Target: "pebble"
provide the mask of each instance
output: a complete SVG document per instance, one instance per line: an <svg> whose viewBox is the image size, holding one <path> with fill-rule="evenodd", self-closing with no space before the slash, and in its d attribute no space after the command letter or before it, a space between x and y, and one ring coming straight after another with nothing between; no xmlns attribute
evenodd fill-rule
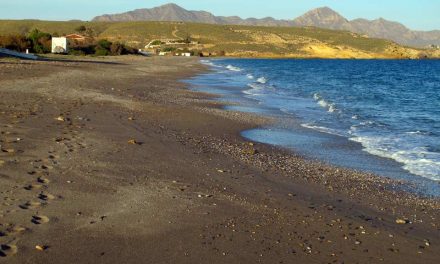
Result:
<svg viewBox="0 0 440 264"><path fill-rule="evenodd" d="M398 224L406 224L410 223L409 220L403 219L396 219L395 223L396 222Z"/></svg>
<svg viewBox="0 0 440 264"><path fill-rule="evenodd" d="M35 248L40 251L44 251L49 248L47 245L36 245Z"/></svg>

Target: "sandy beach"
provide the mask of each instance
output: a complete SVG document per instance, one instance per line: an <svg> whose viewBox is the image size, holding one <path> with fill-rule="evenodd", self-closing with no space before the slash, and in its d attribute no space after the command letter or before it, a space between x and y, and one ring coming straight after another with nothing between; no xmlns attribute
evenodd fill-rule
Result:
<svg viewBox="0 0 440 264"><path fill-rule="evenodd" d="M311 161L282 149L245 141L239 132L273 121L256 115L223 111L220 104L211 100L213 96L188 90L181 80L209 70L195 58L152 58L122 56L64 61L23 61L0 58L0 181L1 191L0 218L0 262L9 263L438 263L440 259L440 201L398 191L405 183Z"/></svg>

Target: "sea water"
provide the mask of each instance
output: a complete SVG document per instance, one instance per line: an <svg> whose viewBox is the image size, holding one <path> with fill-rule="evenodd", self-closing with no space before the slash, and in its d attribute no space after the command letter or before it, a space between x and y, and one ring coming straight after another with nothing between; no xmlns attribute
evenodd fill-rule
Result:
<svg viewBox="0 0 440 264"><path fill-rule="evenodd" d="M280 117L280 122L276 125L242 132L242 136L256 141L293 149L298 153L336 165L372 172L385 176L407 180L418 185L418 190L428 195L440 195L440 60L275 60L253 59L215 59L201 61L211 67L212 71L189 80L194 89L222 95L221 100L232 103L227 109Z"/></svg>

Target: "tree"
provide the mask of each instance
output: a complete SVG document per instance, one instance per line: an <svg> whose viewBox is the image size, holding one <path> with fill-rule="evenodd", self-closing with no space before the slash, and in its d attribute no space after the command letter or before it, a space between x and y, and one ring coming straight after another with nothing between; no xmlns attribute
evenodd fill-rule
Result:
<svg viewBox="0 0 440 264"><path fill-rule="evenodd" d="M77 32L81 34L85 33L87 30L86 26L82 25L78 27L74 30Z"/></svg>
<svg viewBox="0 0 440 264"><path fill-rule="evenodd" d="M191 36L188 34L187 34L184 40L184 43L189 44L191 44L192 40Z"/></svg>
<svg viewBox="0 0 440 264"><path fill-rule="evenodd" d="M52 36L48 33L42 32L38 29L34 29L28 34L28 38L32 43L32 48L34 52L39 53L46 53L50 52L51 48L51 40Z"/></svg>
<svg viewBox="0 0 440 264"><path fill-rule="evenodd" d="M105 39L101 39L103 40L99 40L96 46L95 50L95 54L99 56L106 56L110 54L110 49L112 44L113 43Z"/></svg>

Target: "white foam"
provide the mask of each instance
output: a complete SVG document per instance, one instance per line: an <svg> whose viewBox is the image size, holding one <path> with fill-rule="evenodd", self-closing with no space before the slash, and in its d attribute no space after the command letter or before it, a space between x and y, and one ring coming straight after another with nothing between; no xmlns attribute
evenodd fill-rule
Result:
<svg viewBox="0 0 440 264"><path fill-rule="evenodd" d="M267 83L267 79L265 77L261 77L257 79L257 82L262 84L266 84Z"/></svg>
<svg viewBox="0 0 440 264"><path fill-rule="evenodd" d="M378 156L392 159L403 164L403 168L413 174L427 178L436 181L440 181L440 154L427 151L426 147L407 147L407 149L396 149L395 145L402 147L402 143L395 137L389 137L356 136L349 139L350 140L361 143L365 151L371 154Z"/></svg>
<svg viewBox="0 0 440 264"><path fill-rule="evenodd" d="M200 62L203 64L207 65L212 67L223 68L223 66L215 64L210 60L201 60Z"/></svg>
<svg viewBox="0 0 440 264"><path fill-rule="evenodd" d="M250 79L254 79L254 76L251 74L247 74L247 78Z"/></svg>
<svg viewBox="0 0 440 264"><path fill-rule="evenodd" d="M331 113L338 112L340 111L336 108L335 104L331 103L330 103L325 100L317 93L315 93L313 97L317 102L317 104L326 109L327 109L327 111Z"/></svg>
<svg viewBox="0 0 440 264"><path fill-rule="evenodd" d="M341 132L334 129L329 128L321 126L318 126L310 124L304 123L306 124L301 124L302 127L318 131L320 132L329 134L334 135L341 136L345 136L344 133Z"/></svg>
<svg viewBox="0 0 440 264"><path fill-rule="evenodd" d="M230 65L229 65L225 67L227 68L227 69L231 71L240 72L243 70L241 68Z"/></svg>
<svg viewBox="0 0 440 264"><path fill-rule="evenodd" d="M245 90L242 92L249 95L253 95L255 96L260 95L264 87L257 83L249 83L251 84L246 85L252 89L246 90Z"/></svg>

